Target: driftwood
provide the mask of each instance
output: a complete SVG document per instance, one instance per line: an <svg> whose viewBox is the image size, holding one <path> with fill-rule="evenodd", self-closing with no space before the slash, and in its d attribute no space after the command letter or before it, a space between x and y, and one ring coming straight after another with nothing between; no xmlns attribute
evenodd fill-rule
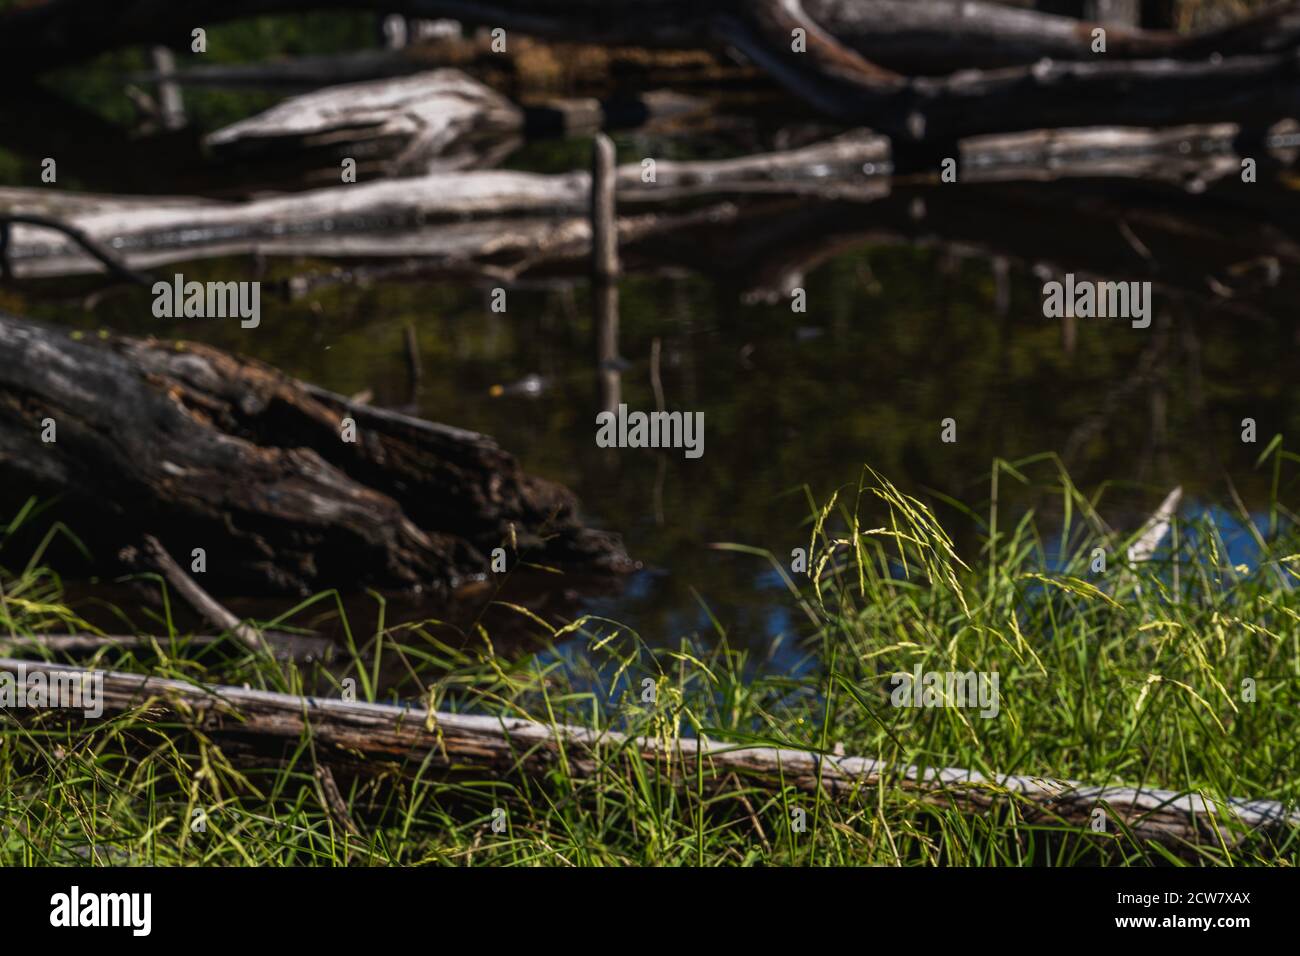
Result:
<svg viewBox="0 0 1300 956"><path fill-rule="evenodd" d="M1246 108L1265 120L1288 115L1296 109L1295 50L1300 34L1300 3L1287 2L1228 29L1191 37L1111 28L1104 56L1091 53L1091 24L966 0L923 4L902 0L624 0L611 6L611 0L400 0L375 4L361 0L263 0L250 4L201 3L166 9L144 0L48 0L0 16L0 71L30 73L66 65L116 46L187 38L193 23L312 8L381 8L419 16L446 16L529 34L599 42L696 47L724 45L734 46L784 86L827 113L907 141L941 142L968 134L1099 123L1162 124L1240 119ZM793 30L804 30L806 49L792 50ZM932 62L914 63L920 51L938 51ZM962 61L970 50L982 51L983 61ZM943 76L923 76L926 69L943 71Z"/></svg>
<svg viewBox="0 0 1300 956"><path fill-rule="evenodd" d="M394 761L441 770L468 767L511 773L543 774L563 757L570 772L586 777L630 748L683 781L693 781L698 760L715 782L734 773L755 784L772 787L784 785L809 794L821 788L836 798L882 786L896 787L932 804L977 812L1013 804L1025 821L1089 832L1097 808L1122 821L1138 838L1177 843L1234 843L1248 831L1273 831L1300 825L1300 813L1274 800L1210 799L1200 794L1121 786L1094 786L1066 780L1008 775L991 778L964 768L895 767L879 760L774 747L736 746L713 740L631 738L613 731L598 732L568 725L553 726L524 719L432 712L426 708L298 696L227 686L200 687L192 683L141 675L101 671L105 715L160 707L191 720L209 736L292 745L310 733L319 759L356 765L357 756L386 768ZM1 670L84 672L78 668L0 658Z"/></svg>
<svg viewBox="0 0 1300 956"><path fill-rule="evenodd" d="M69 523L93 531L110 552L153 532L171 552L189 557L195 548L206 549L206 581L216 588L304 593L332 586L441 590L488 571L491 548L511 548L510 561L527 560L576 569L622 570L631 567L615 537L582 526L572 494L557 485L523 474L514 459L485 436L370 407L298 382L261 363L239 358L208 346L115 338L96 344L74 340L63 330L0 314L0 488L65 495ZM56 423L55 442L41 440L47 419ZM354 422L356 441L343 441L344 419Z"/></svg>
<svg viewBox="0 0 1300 956"><path fill-rule="evenodd" d="M354 159L358 179L490 166L521 143L524 135L574 135L601 129L641 125L668 117L677 118L703 109L699 100L666 92L608 99L558 99L526 107L517 106L481 83L456 70L442 69L395 78L339 85L288 98L271 109L206 136L204 145L221 160L271 162L281 160L304 174L313 172L313 166L325 166L321 173L304 178L340 180L340 161Z"/></svg>
<svg viewBox="0 0 1300 956"><path fill-rule="evenodd" d="M555 176L509 171L446 172L396 181L343 184L282 197L234 203L194 199L105 197L35 189L0 189L0 216L53 218L114 253L132 269L146 269L182 259L245 253L347 257L423 257L450 263L538 260L582 254L589 237L590 175L584 172ZM871 188L861 170L864 163L887 170L888 144L880 137L852 134L831 142L789 152L714 162L660 162L655 182L643 183L640 163L618 169L620 199L653 201L752 192L826 192L831 175L855 173L860 182L843 188L856 193ZM14 225L8 249L8 264L16 277L61 275L100 271L103 266L77 243L25 222ZM620 220L621 242L655 231L663 224L643 216Z"/></svg>
<svg viewBox="0 0 1300 956"><path fill-rule="evenodd" d="M381 82L346 84L291 98L266 111L208 135L204 143L220 157L241 158L281 153L326 152L337 170L340 157L353 158L359 165L379 156L384 175L400 175L440 169L459 169L479 163L485 141L496 146L509 134L523 131L523 111L498 94L456 70L439 70Z"/></svg>
<svg viewBox="0 0 1300 956"><path fill-rule="evenodd" d="M827 114L848 122L865 124L901 142L947 143L965 136L1059 126L1122 125L1160 125L1249 119L1260 124L1293 115L1300 106L1300 85L1295 82L1295 50L1272 54L1255 54L1184 61L1172 59L1065 61L1041 60L1033 64L985 71L970 70L939 77L910 77L883 70L829 39L816 55L793 52L775 42L798 22L786 8L797 0L777 1L771 17L728 20L725 32L731 42L786 87Z"/></svg>
<svg viewBox="0 0 1300 956"><path fill-rule="evenodd" d="M655 183L643 182L640 163L618 170L618 237L630 271L665 263L702 269L742 282L748 298L786 294L803 273L840 249L870 241L935 243L1113 278L1149 279L1182 295L1223 300L1223 287L1239 286L1244 263L1275 261L1282 271L1275 295L1290 294L1290 271L1299 264L1298 196L1267 181L1266 165L1288 161L1297 137L1283 131L1270 138L1277 152L1257 151L1261 182L1241 184L1237 125L1221 124L1164 130L1098 128L970 138L959 145L958 183L939 183L937 166L923 176L894 177L888 141L861 131L796 150L719 161L657 162ZM304 255L352 260L351 265L289 283L294 295L320 284L363 279L444 276L513 281L529 273L580 274L590 253L589 176L484 171L447 173L392 182L353 184L247 203L102 197L44 190L0 190L0 214L39 214L68 223L137 270L186 259L241 253ZM11 271L20 278L96 272L101 266L61 234L15 224L9 248ZM1152 257L1124 236L1127 227L1156 252ZM683 211L676 200L723 200ZM1078 179L1068 190L1052 191L1054 181ZM916 197L924 197L928 216L915 216ZM782 204L778 199L792 194L810 201Z"/></svg>
<svg viewBox="0 0 1300 956"><path fill-rule="evenodd" d="M343 184L286 196L236 203L186 198L109 197L34 189L0 189L0 217L28 217L12 227L7 250L8 267L17 278L99 272L103 266L78 243L32 224L32 216L60 222L138 271L185 259L248 253L353 258L418 258L449 273L518 274L521 266L582 257L589 241L589 174L582 172L554 176L508 171L461 171L383 182ZM618 169L618 201L631 213L618 220L621 244L699 223L700 214L680 215L662 205L674 200L764 194L810 195L820 199L878 200L890 193L893 162L888 140L862 131L803 148L718 161L658 161L653 182L644 182L642 165L634 162ZM1199 192L1218 179L1240 173L1236 124L1163 130L1105 128L970 138L954 152L960 160L959 182L946 187L963 191L978 183L1066 179L1163 179ZM1262 149L1256 156L1262 164L1271 155ZM732 213L719 209L715 221Z"/></svg>
<svg viewBox="0 0 1300 956"><path fill-rule="evenodd" d="M46 0L15 9L0 18L0 70L26 73L61 68L114 48L150 42L171 43L188 48L191 27L254 16L314 9L372 9L430 18L449 17L471 24L548 38L607 44L694 49L717 42L713 30L720 18L784 7L871 61L905 73L941 72L1024 63L1042 58L1085 59L1091 56L1091 22L979 0L677 0L263 0L235 4L206 0L176 7L139 0ZM1107 53L1118 58L1199 57L1214 51L1226 55L1292 46L1300 39L1297 5L1288 1L1228 28L1184 38L1168 32L1110 28Z"/></svg>

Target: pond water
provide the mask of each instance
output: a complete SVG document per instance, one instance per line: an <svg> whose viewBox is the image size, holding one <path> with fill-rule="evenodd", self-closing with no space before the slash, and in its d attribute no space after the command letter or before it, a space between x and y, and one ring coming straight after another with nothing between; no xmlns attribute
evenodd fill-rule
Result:
<svg viewBox="0 0 1300 956"><path fill-rule="evenodd" d="M1291 281L1256 281L1271 256L1290 257L1293 182L1245 198L1212 188L1203 195L1144 182L1031 183L935 188L898 181L882 201L857 203L802 197L731 197L743 211L735 225L674 235L627 250L630 274L619 283L618 362L598 366L590 290L582 277L555 275L509 288L506 312L491 310L492 285L412 280L323 285L297 300L264 293L259 328L241 329L238 320L156 319L148 292L83 278L0 286L0 307L82 330L195 339L251 356L330 389L492 436L529 471L575 490L590 523L619 532L642 569L613 592L573 582L561 616L592 611L626 622L653 644L725 630L732 641L758 648L797 629L788 597L767 561L709 547L727 541L767 550L784 560L807 539L810 510L870 465L901 488L930 501L967 559L979 549L979 524L947 500L986 513L991 462L1053 452L1087 493L1105 488L1100 511L1116 527L1136 527L1171 487L1182 484L1191 502L1229 502L1234 491L1249 510L1268 506L1271 475L1254 462L1272 435L1297 431L1297 330ZM1117 278L1156 277L1155 321L1145 330L1114 320L1056 320L1043 317L1044 265ZM711 158L756 152L831 135L791 115L787 103L714 134L663 138L633 132L617 137L621 163L646 157ZM679 450L599 448L595 440L601 376L614 376L628 408L703 413L704 455L690 460ZM157 271L201 281L328 274L331 262L230 260L192 262ZM531 144L505 161L512 168L558 173L587 165L591 142L575 139ZM276 101L276 95L195 91L190 105L210 129ZM110 70L94 83L64 84L64 92L119 120L125 117L119 76ZM1033 506L1052 520L1051 465L1032 470L1042 487L1002 486L1004 514ZM34 185L35 165L0 150L0 185ZM368 20L336 26L340 50L359 42ZM418 340L419 385L408 369L408 328ZM1241 420L1257 421L1258 444L1241 442ZM807 309L796 312L786 292L803 288ZM954 422L956 441L940 440L946 419Z"/></svg>
<svg viewBox="0 0 1300 956"><path fill-rule="evenodd" d="M155 319L145 290L117 290L82 309L81 280L36 286L37 293L8 307L75 327L199 340L263 359L291 374L346 394L370 392L375 403L492 435L531 472L565 483L578 494L591 523L623 533L628 550L644 567L618 592L584 596L573 606L625 621L653 644L724 629L732 640L759 648L796 627L787 595L763 560L709 548L728 541L769 550L784 559L807 539L810 504L857 480L864 463L933 504L968 558L979 543L976 522L943 502L946 496L986 510L991 461L1055 451L1085 491L1109 483L1101 511L1113 525L1134 526L1177 483L1195 500L1225 500L1228 479L1250 508L1268 502L1270 473L1254 461L1271 436L1300 426L1294 393L1294 326L1284 314L1252 317L1245 336L1232 315L1156 296L1156 321L1146 330L1116 320L1076 320L1071 329L1042 315L1042 278L1026 262L971 253L937 243L838 239L799 280L808 307L797 312L787 297L755 302L738 277L765 264L728 257L725 241L702 246L720 257L713 272L672 267L621 281L617 374L622 401L633 409L656 409L655 366L664 408L704 414L704 455L690 460L679 450L599 448L594 438L601 401L590 295L585 281L558 278L509 289L505 313L491 310L491 286L417 281L327 286L297 301L264 294L260 327L242 330L237 320ZM822 216L828 233L870 232L874 207L812 206L812 234ZM253 264L231 260L178 265L188 279L251 277ZM1004 508L1039 507L1050 516L1055 500L1040 489L1009 490ZM328 263L276 262L259 265L264 279L329 270ZM418 339L420 378L412 383L406 344L408 326ZM1259 421L1259 444L1242 444L1239 421L1248 415ZM956 442L941 441L944 419L954 420ZM1034 474L1048 482L1052 469L1040 465Z"/></svg>

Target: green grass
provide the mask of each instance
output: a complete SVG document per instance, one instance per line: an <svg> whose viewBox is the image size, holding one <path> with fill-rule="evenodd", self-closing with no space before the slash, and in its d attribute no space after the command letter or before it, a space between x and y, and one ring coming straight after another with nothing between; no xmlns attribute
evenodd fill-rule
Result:
<svg viewBox="0 0 1300 956"><path fill-rule="evenodd" d="M797 636L808 664L799 677L773 672L719 623L707 638L656 646L623 624L587 617L557 630L536 619L541 649L507 660L480 627L452 643L438 622L404 624L349 638L344 662L327 671L271 661L229 644L190 649L162 615L149 629L167 637L149 654L106 650L85 664L218 683L338 695L350 676L361 698L430 700L439 709L523 716L668 739L681 734L875 757L896 765L963 766L991 775L1013 773L1297 803L1296 747L1300 737L1300 609L1295 588L1300 550L1294 517L1280 502L1294 458L1275 442L1260 458L1276 487L1250 567L1229 565L1223 533L1208 516L1174 524L1164 550L1144 565L1127 567L1126 538L1104 524L1105 491L1083 496L1051 456L993 465L990 500L966 515L984 531L981 553L958 556L931 509L871 471L814 510L806 530L814 575L791 574L788 558L728 544L774 567L802 626ZM974 815L942 799L926 801L887 780L832 799L716 774L707 764L666 767L625 746L605 752L591 774L577 774L563 756L547 774L492 776L466 768L450 779L416 766L372 764L367 775L336 774L346 811L334 810L316 771L317 747L306 737L276 762L258 761L178 718L134 713L83 725L25 713L0 712L0 864L479 865L1294 865L1300 857L1295 827L1264 834L1231 832L1199 846L1150 844L1114 822L1101 834L1043 819L1032 823L1012 798ZM958 707L891 707L891 674L925 670L998 673L1001 710L992 720ZM62 603L60 584L37 556L27 566L2 575L6 603L0 635L88 630ZM1107 571L1093 571L1095 548L1106 552ZM1011 505L1028 494L1038 509Z"/></svg>

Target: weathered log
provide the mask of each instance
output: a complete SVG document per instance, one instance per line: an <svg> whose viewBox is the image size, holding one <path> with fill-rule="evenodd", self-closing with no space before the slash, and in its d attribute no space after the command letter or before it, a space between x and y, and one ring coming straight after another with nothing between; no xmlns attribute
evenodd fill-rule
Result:
<svg viewBox="0 0 1300 956"><path fill-rule="evenodd" d="M694 782L698 764L713 782L734 773L752 784L773 788L784 786L810 793L822 789L836 798L858 794L870 800L873 787L895 787L930 803L976 813L1014 805L1024 820L1089 834L1095 809L1120 819L1139 839L1182 844L1233 844L1253 830L1274 833L1300 824L1300 812L1277 801L1210 797L1203 794L1012 775L987 776L971 769L897 766L875 759L769 746L738 746L705 738L630 738L613 730L597 731L565 724L550 725L526 719L458 714L420 707L305 697L227 686L202 686L170 679L0 658L0 670L101 674L104 715L163 709L191 722L207 736L219 739L256 739L290 746L310 735L318 760L345 761L354 768L358 756L384 770L397 761L423 772L467 767L504 773L544 774L562 758L570 773L590 777L630 748L680 782Z"/></svg>
<svg viewBox="0 0 1300 956"><path fill-rule="evenodd" d="M740 15L784 0L467 0L206 0L178 7L141 0L43 0L0 15L0 71L18 74L57 69L118 47L158 42L188 47L192 27L254 16L317 9L373 9L426 17L452 17L470 24L560 40L695 49L717 42L709 29L717 16ZM1091 22L979 0L801 0L806 17L873 62L907 74L1012 65L1044 58L1077 59L1091 57ZM1123 57L1202 56L1211 48L1225 55L1294 46L1300 36L1300 5L1284 2L1228 28L1182 38L1163 31L1108 29L1108 55Z"/></svg>
<svg viewBox="0 0 1300 956"><path fill-rule="evenodd" d="M286 99L269 110L212 133L204 141L208 149L224 160L284 161L311 177L340 181L340 160L353 159L359 179L493 166L495 159L513 150L528 135L572 135L607 128L641 126L658 119L679 118L704 109L700 100L661 91L609 99L557 99L522 108L458 70L441 69L392 78L337 85Z"/></svg>
<svg viewBox="0 0 1300 956"><path fill-rule="evenodd" d="M306 593L331 586L442 590L489 570L488 552L497 547L512 549L510 558L579 569L623 570L631 567L616 538L582 525L573 496L558 485L523 474L514 459L485 436L362 405L304 385L261 363L239 358L205 345L113 338L95 344L75 340L62 330L0 314L0 471L9 490L63 495L69 522L110 549L136 543L153 532L174 554L204 548L210 588ZM345 418L353 422L355 441L344 440Z"/></svg>
<svg viewBox="0 0 1300 956"><path fill-rule="evenodd" d="M864 124L901 142L949 143L965 136L1051 127L1105 125L1149 125L1250 120L1263 124L1293 115L1300 109L1295 51L1188 60L1156 59L1061 62L1044 59L1032 65L956 72L950 75L907 77L862 68L861 57L838 70L829 65L844 60L837 41L821 30L822 54L813 58L776 45L776 37L788 33L789 17L723 17L717 30L780 83L821 110L846 122ZM795 6L799 0L773 0Z"/></svg>
<svg viewBox="0 0 1300 956"><path fill-rule="evenodd" d="M390 183L357 184L238 204L179 199L127 199L38 190L0 190L0 215L35 213L69 223L138 270L185 258L250 253L397 261L392 266L366 266L391 275L435 275L516 278L529 269L579 261L589 251L588 174L554 176L486 171L447 173ZM625 165L618 173L619 243L626 247L651 237L736 221L735 204L725 203L684 213L675 210L674 201L711 196L794 195L870 202L888 195L902 180L888 176L893 162L886 139L859 132L800 149L717 161L658 161L654 182L643 182L641 164ZM1194 193L1239 174L1238 126L1223 124L1163 130L1097 128L970 138L959 145L959 183L942 187L964 196L978 183L1051 181L1061 179L1162 181ZM9 252L12 271L21 278L94 272L100 267L72 242L32 226L14 226ZM1262 182L1230 192L1232 205L1249 206L1268 223L1294 205ZM1233 264L1231 247L1189 261ZM1183 210L1186 219L1221 214L1217 206ZM1281 133L1271 139L1281 147L1295 136ZM716 268L737 257L724 256L709 267ZM1270 153L1256 153L1262 164Z"/></svg>
<svg viewBox="0 0 1300 956"><path fill-rule="evenodd" d="M245 253L347 257L419 256L452 264L481 261L534 261L553 255L579 255L589 236L588 208L591 178L585 171L559 176L486 170L342 185L240 204L195 199L106 197L33 189L0 189L0 215L56 218L117 255L134 270L188 258ZM889 145L880 137L854 134L804 149L716 162L660 162L654 183L643 182L640 163L618 170L620 198L654 201L732 193L826 191L831 175L861 174L864 162L884 169ZM7 256L14 276L45 276L98 271L103 267L74 242L27 223L14 226ZM620 239L655 230L656 222L624 217L620 223ZM870 187L860 182L839 187L860 191Z"/></svg>
<svg viewBox="0 0 1300 956"><path fill-rule="evenodd" d="M325 153L337 172L340 158L352 158L359 164L377 159L383 175L402 175L477 165L485 142L493 145L524 128L524 112L500 95L456 70L437 70L395 79L339 85L285 100L269 110L207 135L204 144L222 158L271 157L277 154Z"/></svg>
<svg viewBox="0 0 1300 956"><path fill-rule="evenodd" d="M1137 30L1110 29L1105 57L1093 56L1089 23L965 0L923 4L894 0L755 0L639 0L610 6L609 0L501 0L487 5L461 0L386 0L381 6L362 0L262 0L161 9L146 0L47 0L0 17L0 70L32 72L63 65L125 43L174 41L195 23L312 8L395 8L412 15L449 16L537 35L611 43L661 44L692 47L733 44L784 85L829 114L903 138L938 140L974 133L1093 123L1160 124L1234 119L1231 111L1252 103L1274 118L1295 109L1294 51L1300 35L1300 2L1288 2L1228 29L1186 38ZM1006 66L987 75L967 70L944 77L918 77L914 62L890 70L891 55L904 48L911 59L926 48L993 50L1011 36L1012 50L974 65ZM793 28L804 30L806 50L792 50ZM1047 64L1047 58L1077 58L1082 62Z"/></svg>

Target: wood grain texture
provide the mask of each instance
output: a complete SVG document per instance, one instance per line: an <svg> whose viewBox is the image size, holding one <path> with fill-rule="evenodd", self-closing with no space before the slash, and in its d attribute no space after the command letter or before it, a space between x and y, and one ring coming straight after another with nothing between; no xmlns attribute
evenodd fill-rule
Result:
<svg viewBox="0 0 1300 956"><path fill-rule="evenodd" d="M1094 786L1072 781L1020 775L987 776L964 768L895 767L874 759L772 747L736 746L713 740L630 738L612 731L599 732L566 725L551 726L529 720L430 711L416 707L297 696L226 686L205 686L143 675L103 672L104 714L138 710L180 714L211 736L231 735L294 743L310 733L320 759L374 762L376 771L397 762L416 767L489 769L502 773L543 774L562 758L573 773L586 777L630 747L678 778L689 782L699 758L715 781L733 773L768 788L784 784L809 793L820 787L833 799L881 786L898 789L931 803L977 813L1014 802L1024 820L1076 829L1088 828L1098 807L1121 820L1140 838L1175 842L1236 841L1245 831L1300 826L1300 813L1273 800L1212 799L1206 795L1118 785ZM0 658L0 669L78 671L83 669Z"/></svg>

